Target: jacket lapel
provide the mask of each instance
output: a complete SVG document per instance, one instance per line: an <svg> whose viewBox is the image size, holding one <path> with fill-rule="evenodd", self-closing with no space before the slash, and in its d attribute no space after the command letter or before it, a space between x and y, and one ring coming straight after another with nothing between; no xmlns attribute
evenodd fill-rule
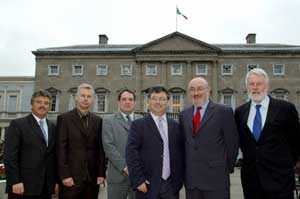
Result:
<svg viewBox="0 0 300 199"><path fill-rule="evenodd" d="M198 131L203 128L209 119L213 116L214 112L214 108L215 108L213 103L210 101L207 106L206 110L205 111L204 117L202 119L201 117L200 125L197 130Z"/></svg>
<svg viewBox="0 0 300 199"><path fill-rule="evenodd" d="M129 130L129 126L127 122L125 120L123 116L119 111L116 115L116 118L119 124L124 127L128 132Z"/></svg>
<svg viewBox="0 0 300 199"><path fill-rule="evenodd" d="M78 114L76 108L72 110L72 119L74 124L80 131L81 132L86 136L88 135L88 130L84 129L82 122L79 115ZM90 116L89 119L89 128L91 128L91 120L90 122L91 118Z"/></svg>
<svg viewBox="0 0 300 199"><path fill-rule="evenodd" d="M46 147L46 142L44 138L44 136L40 127L40 126L36 120L31 113L28 117L29 126L31 127L35 135L36 134L38 136L45 145Z"/></svg>
<svg viewBox="0 0 300 199"><path fill-rule="evenodd" d="M153 132L162 142L163 140L155 123L155 122L150 114L147 114L145 117L146 122L147 120L146 124L149 125L149 129L150 129L152 130L153 128Z"/></svg>

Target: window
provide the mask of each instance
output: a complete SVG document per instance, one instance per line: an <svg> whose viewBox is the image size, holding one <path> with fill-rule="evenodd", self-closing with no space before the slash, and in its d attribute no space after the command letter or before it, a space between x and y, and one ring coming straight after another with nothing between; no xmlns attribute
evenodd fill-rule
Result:
<svg viewBox="0 0 300 199"><path fill-rule="evenodd" d="M233 94L222 94L221 100L221 104L225 104L223 105L233 108L234 110L236 105L235 102L235 98Z"/></svg>
<svg viewBox="0 0 300 199"><path fill-rule="evenodd" d="M153 75L157 75L157 65L155 64L147 64L146 69L146 75L150 76Z"/></svg>
<svg viewBox="0 0 300 199"><path fill-rule="evenodd" d="M254 64L248 64L247 66L247 70L248 72L253 69L255 68L259 68L258 65Z"/></svg>
<svg viewBox="0 0 300 199"><path fill-rule="evenodd" d="M178 113L182 110L183 106L182 107L183 103L183 97L181 93L172 93L171 96L170 100L171 104L170 102L171 105L169 109L170 109L169 111L174 113Z"/></svg>
<svg viewBox="0 0 300 199"><path fill-rule="evenodd" d="M74 66L73 64L72 73L73 76L78 76L83 75L83 65L81 65L75 64Z"/></svg>
<svg viewBox="0 0 300 199"><path fill-rule="evenodd" d="M48 75L51 76L58 76L59 74L59 65L48 65Z"/></svg>
<svg viewBox="0 0 300 199"><path fill-rule="evenodd" d="M76 104L76 100L75 97L76 99L76 94L70 94L70 98L68 108L68 110L71 110L75 108Z"/></svg>
<svg viewBox="0 0 300 199"><path fill-rule="evenodd" d="M106 98L107 94L105 93L101 93L97 94L97 112L107 112L106 103L107 105L107 100Z"/></svg>
<svg viewBox="0 0 300 199"><path fill-rule="evenodd" d="M281 88L276 88L278 89L275 89L270 92L272 96L273 97L277 99L285 100L288 101L288 97L289 91L285 89Z"/></svg>
<svg viewBox="0 0 300 199"><path fill-rule="evenodd" d="M233 74L232 69L232 65L230 64L223 64L221 67L221 74L224 75L232 75Z"/></svg>
<svg viewBox="0 0 300 199"><path fill-rule="evenodd" d="M274 64L273 67L273 75L277 75L278 76L286 74L285 73L285 66L282 64Z"/></svg>
<svg viewBox="0 0 300 199"><path fill-rule="evenodd" d="M17 112L17 102L18 98L17 95L9 95L8 97L8 101L7 112L12 112L10 113L14 112L13 113Z"/></svg>
<svg viewBox="0 0 300 199"><path fill-rule="evenodd" d="M172 64L171 67L171 75L182 75L182 64Z"/></svg>
<svg viewBox="0 0 300 199"><path fill-rule="evenodd" d="M96 68L96 75L101 76L106 76L108 73L108 66L106 65L97 65Z"/></svg>
<svg viewBox="0 0 300 199"><path fill-rule="evenodd" d="M125 64L121 65L121 75L132 75L132 65L128 64Z"/></svg>
<svg viewBox="0 0 300 199"><path fill-rule="evenodd" d="M208 71L208 65L206 64L197 64L196 67L196 75L207 75Z"/></svg>
<svg viewBox="0 0 300 199"><path fill-rule="evenodd" d="M144 105L143 110L144 112L148 112L148 92L144 92Z"/></svg>

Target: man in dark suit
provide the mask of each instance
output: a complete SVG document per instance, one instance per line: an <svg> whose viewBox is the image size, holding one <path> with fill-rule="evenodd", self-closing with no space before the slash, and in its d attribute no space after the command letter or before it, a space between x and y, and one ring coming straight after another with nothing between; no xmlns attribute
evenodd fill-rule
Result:
<svg viewBox="0 0 300 199"><path fill-rule="evenodd" d="M194 105L181 112L179 116L179 122L185 138L185 176L186 198L189 199L226 199L230 198L230 178L229 174L233 172L238 150L238 134L234 120L233 111L231 108L214 103L209 100L210 89L206 80L202 78L198 77L191 80L189 84L189 93Z"/></svg>
<svg viewBox="0 0 300 199"><path fill-rule="evenodd" d="M235 117L240 137L240 145L243 155L243 162L241 170L241 177L244 196L247 199L292 199L295 185L294 167L298 159L300 151L299 147L300 133L299 117L294 105L286 101L278 100L268 96L269 80L267 73L261 69L254 69L249 71L246 77L246 84L250 101L237 108L235 113Z"/></svg>
<svg viewBox="0 0 300 199"><path fill-rule="evenodd" d="M4 161L7 180L7 185L6 190L9 199L14 199L18 198L27 199L49 199L54 192L57 180L55 150L55 125L45 118L50 108L51 98L50 94L45 91L38 91L33 93L31 100L31 107L32 113L25 117L13 120L11 122L5 136Z"/></svg>
<svg viewBox="0 0 300 199"><path fill-rule="evenodd" d="M132 121L141 118L141 115L134 113L136 102L136 96L133 90L127 89L122 89L118 95L118 99L119 111L111 116L104 118L103 123L102 134L103 146L106 156L108 159L108 164L107 181L108 185L107 190L107 199L112 199L130 199L134 199L134 194L129 181L128 174L129 176L128 170L125 159L125 150L129 131Z"/></svg>
<svg viewBox="0 0 300 199"><path fill-rule="evenodd" d="M76 108L59 116L57 120L57 130L58 136L57 147L58 169L61 182L60 193L60 198L65 199L94 199L98 198L99 188L99 184L104 183L105 171L105 157L102 145L101 131L102 127L102 119L89 111L93 104L94 90L91 85L83 83L84 84L79 85L76 96Z"/></svg>
<svg viewBox="0 0 300 199"><path fill-rule="evenodd" d="M169 97L169 92L163 87L158 86L150 88L148 98L149 96L149 107L150 113L144 117L133 122L130 130L126 150L126 159L129 172L129 177L134 189L136 190L136 199L179 199L179 192L183 183L184 158L183 160L184 150L183 139L177 122L166 117L166 112L168 107Z"/></svg>

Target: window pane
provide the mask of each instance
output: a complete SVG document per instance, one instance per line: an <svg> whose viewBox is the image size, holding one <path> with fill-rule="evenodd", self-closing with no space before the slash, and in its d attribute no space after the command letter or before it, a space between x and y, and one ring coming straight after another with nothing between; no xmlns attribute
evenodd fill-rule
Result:
<svg viewBox="0 0 300 199"><path fill-rule="evenodd" d="M232 95L224 95L224 105L231 107L232 105Z"/></svg>
<svg viewBox="0 0 300 199"><path fill-rule="evenodd" d="M106 97L105 96L107 95L103 94L98 94L97 97L98 98L97 105L98 112L105 112L105 103L106 103L105 99Z"/></svg>
<svg viewBox="0 0 300 199"><path fill-rule="evenodd" d="M198 69L196 71L197 75L207 75L207 65L205 64L198 64L196 69Z"/></svg>
<svg viewBox="0 0 300 199"><path fill-rule="evenodd" d="M172 72L171 70L172 75L181 75L182 73L182 65L180 64L172 64Z"/></svg>
<svg viewBox="0 0 300 199"><path fill-rule="evenodd" d="M10 112L17 112L17 96L9 96L8 107L7 111Z"/></svg>
<svg viewBox="0 0 300 199"><path fill-rule="evenodd" d="M132 66L130 65L122 65L122 69L121 74L124 75L131 75L132 73Z"/></svg>
<svg viewBox="0 0 300 199"><path fill-rule="evenodd" d="M98 65L97 68L97 75L107 75L107 66L105 65Z"/></svg>
<svg viewBox="0 0 300 199"><path fill-rule="evenodd" d="M50 111L56 111L56 106L57 96L56 95L52 95L51 98L51 106Z"/></svg>
<svg viewBox="0 0 300 199"><path fill-rule="evenodd" d="M179 94L172 94L172 112L176 113L180 112L181 108L181 95Z"/></svg>
<svg viewBox="0 0 300 199"><path fill-rule="evenodd" d="M146 75L156 75L157 73L157 66L153 64L148 64L146 68Z"/></svg>
<svg viewBox="0 0 300 199"><path fill-rule="evenodd" d="M222 74L232 74L232 65L222 65Z"/></svg>

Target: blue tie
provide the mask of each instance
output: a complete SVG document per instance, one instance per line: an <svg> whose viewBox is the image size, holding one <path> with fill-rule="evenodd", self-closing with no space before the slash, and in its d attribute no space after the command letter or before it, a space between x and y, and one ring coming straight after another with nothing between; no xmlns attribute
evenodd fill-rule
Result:
<svg viewBox="0 0 300 199"><path fill-rule="evenodd" d="M256 140L258 141L259 137L261 133L262 127L262 120L260 110L261 105L257 104L259 105L256 105L256 112L253 123L253 134Z"/></svg>
<svg viewBox="0 0 300 199"><path fill-rule="evenodd" d="M39 123L40 123L40 127L42 131L47 147L48 145L48 138L47 134L43 125L44 125L44 121L42 120L40 120Z"/></svg>

